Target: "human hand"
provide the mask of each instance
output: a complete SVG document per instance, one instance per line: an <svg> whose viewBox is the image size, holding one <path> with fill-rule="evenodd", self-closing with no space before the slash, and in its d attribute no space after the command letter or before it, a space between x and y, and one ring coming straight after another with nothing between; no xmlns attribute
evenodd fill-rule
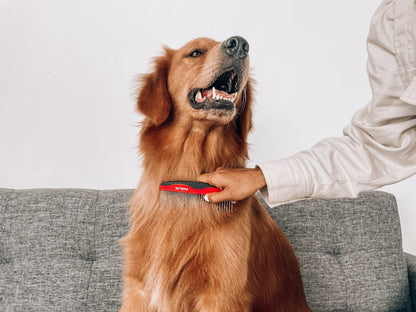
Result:
<svg viewBox="0 0 416 312"><path fill-rule="evenodd" d="M207 195L209 202L216 203L224 201L239 201L247 198L252 195L258 190L267 185L263 174L260 168L239 168L235 169L219 167L216 171L200 175L197 179L197 181L208 183L221 189L221 192L211 193Z"/></svg>

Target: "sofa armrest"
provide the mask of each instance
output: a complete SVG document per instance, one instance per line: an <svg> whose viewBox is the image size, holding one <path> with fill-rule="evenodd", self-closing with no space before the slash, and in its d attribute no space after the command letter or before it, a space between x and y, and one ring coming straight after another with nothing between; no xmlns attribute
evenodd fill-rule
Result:
<svg viewBox="0 0 416 312"><path fill-rule="evenodd" d="M407 264L409 279L410 288L412 301L413 309L413 311L416 311L416 256L410 254L404 253L404 254Z"/></svg>

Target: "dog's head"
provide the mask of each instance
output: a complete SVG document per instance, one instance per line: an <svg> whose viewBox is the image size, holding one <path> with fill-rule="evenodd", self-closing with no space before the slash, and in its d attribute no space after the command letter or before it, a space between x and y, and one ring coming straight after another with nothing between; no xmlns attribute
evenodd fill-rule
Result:
<svg viewBox="0 0 416 312"><path fill-rule="evenodd" d="M235 35L221 43L207 38L198 38L188 43L181 48L176 50L165 48L165 54L155 59L155 67L153 72L143 76L137 103L138 111L147 116L150 123L157 126L173 120L179 120L183 122L193 122L198 121L216 124L226 124L234 122L240 135L245 139L251 128L251 113L252 83L249 77L249 43L243 38Z"/></svg>

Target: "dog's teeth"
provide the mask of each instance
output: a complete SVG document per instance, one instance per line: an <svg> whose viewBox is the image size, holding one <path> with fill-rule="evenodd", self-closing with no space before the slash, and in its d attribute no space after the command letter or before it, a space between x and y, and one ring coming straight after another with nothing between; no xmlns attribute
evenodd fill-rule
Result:
<svg viewBox="0 0 416 312"><path fill-rule="evenodd" d="M237 97L237 93L236 92L231 100L231 102L234 102L235 101Z"/></svg>
<svg viewBox="0 0 416 312"><path fill-rule="evenodd" d="M216 96L215 87L213 87L212 90L212 98L214 98L215 100Z"/></svg>
<svg viewBox="0 0 416 312"><path fill-rule="evenodd" d="M202 95L200 91L199 90L195 97L195 100L199 102L202 102L203 100Z"/></svg>

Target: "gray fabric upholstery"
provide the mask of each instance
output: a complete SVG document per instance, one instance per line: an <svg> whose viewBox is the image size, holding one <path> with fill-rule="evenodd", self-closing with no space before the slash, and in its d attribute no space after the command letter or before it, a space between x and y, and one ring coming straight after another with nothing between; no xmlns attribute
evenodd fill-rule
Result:
<svg viewBox="0 0 416 312"><path fill-rule="evenodd" d="M126 203L131 195L131 190L115 191L72 190L26 190L22 191L0 190L0 311L16 312L39 311L45 312L50 311L117 311L120 302L122 261L118 239L126 233L127 229Z"/></svg>
<svg viewBox="0 0 416 312"><path fill-rule="evenodd" d="M408 270L409 280L413 305L413 311L416 311L416 256L408 254L405 254Z"/></svg>
<svg viewBox="0 0 416 312"><path fill-rule="evenodd" d="M29 311L117 311L120 303L122 259L121 250L118 241L128 230L127 203L133 190L100 191L67 189L21 190L0 189L0 311L12 312ZM402 254L400 227L396 204L393 195L380 192L362 193L358 199L311 200L294 203L269 209L272 216L289 238L299 259L308 300L314 311L412 311L411 292L415 307L415 274L416 257Z"/></svg>
<svg viewBox="0 0 416 312"><path fill-rule="evenodd" d="M381 192L367 192L354 199L308 200L268 209L270 214L285 233L293 246L300 263L306 295L311 308L315 311L412 311L407 268L402 249L402 245L400 223L395 199L392 195Z"/></svg>

